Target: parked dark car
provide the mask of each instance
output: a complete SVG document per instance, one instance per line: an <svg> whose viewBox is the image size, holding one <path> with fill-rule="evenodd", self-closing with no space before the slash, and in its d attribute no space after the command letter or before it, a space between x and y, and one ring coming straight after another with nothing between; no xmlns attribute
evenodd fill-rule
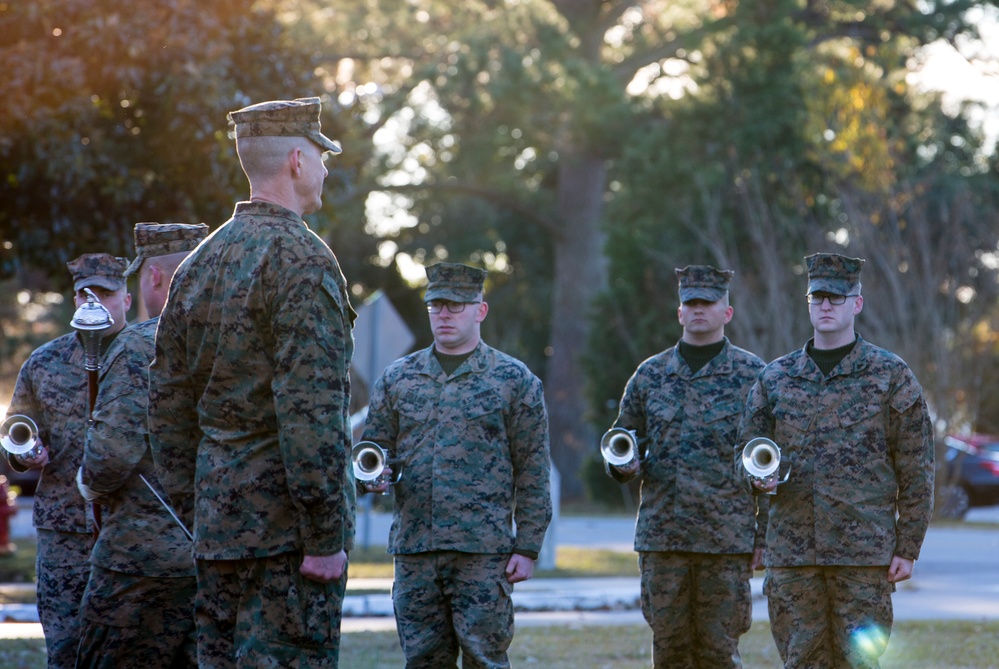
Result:
<svg viewBox="0 0 999 669"><path fill-rule="evenodd" d="M971 507L999 505L999 437L981 434L950 435L943 440L946 448L941 465L937 473L938 480L937 517L961 520Z"/></svg>

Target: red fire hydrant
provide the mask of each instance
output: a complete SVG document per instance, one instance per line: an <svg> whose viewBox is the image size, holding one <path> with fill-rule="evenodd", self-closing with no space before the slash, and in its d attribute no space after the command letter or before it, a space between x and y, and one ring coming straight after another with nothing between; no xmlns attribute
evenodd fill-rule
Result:
<svg viewBox="0 0 999 669"><path fill-rule="evenodd" d="M7 478L0 474L0 556L10 555L16 551L16 545L10 541L10 518L17 513L16 498L16 492L10 490Z"/></svg>

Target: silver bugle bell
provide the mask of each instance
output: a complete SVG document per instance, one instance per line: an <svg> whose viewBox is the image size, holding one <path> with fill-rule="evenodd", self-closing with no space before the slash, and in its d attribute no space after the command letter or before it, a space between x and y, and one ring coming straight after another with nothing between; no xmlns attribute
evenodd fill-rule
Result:
<svg viewBox="0 0 999 669"><path fill-rule="evenodd" d="M742 455L742 464L751 479L763 485L767 485L777 479L781 461L781 454L780 449L774 441L764 437L758 437L750 440L745 446ZM786 482L790 471L779 483Z"/></svg>
<svg viewBox="0 0 999 669"><path fill-rule="evenodd" d="M38 456L38 428L35 422L28 416L16 414L6 418L0 426L0 446L11 454L25 456L30 459Z"/></svg>
<svg viewBox="0 0 999 669"><path fill-rule="evenodd" d="M402 471L394 472L391 478L384 477L383 472L386 466L390 462L387 450L372 441L361 441L354 445L351 454L351 458L354 475L357 480L375 485L388 481L391 486L401 481Z"/></svg>
<svg viewBox="0 0 999 669"><path fill-rule="evenodd" d="M601 455L608 464L614 466L621 466L626 465L638 457L638 442L635 432L622 428L612 428L605 433L601 439L600 446Z"/></svg>

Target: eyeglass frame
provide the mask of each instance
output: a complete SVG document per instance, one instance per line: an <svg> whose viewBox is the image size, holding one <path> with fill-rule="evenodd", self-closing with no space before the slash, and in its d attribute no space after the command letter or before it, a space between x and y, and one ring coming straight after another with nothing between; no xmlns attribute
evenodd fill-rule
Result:
<svg viewBox="0 0 999 669"><path fill-rule="evenodd" d="M840 306L846 303L846 299L849 297L860 297L860 294L852 294L840 295L823 291L817 291L814 293L810 293L806 294L806 302L810 305L815 305L820 306L824 301L828 300L830 305L835 306ZM815 298L816 293L821 293L822 297L817 299Z"/></svg>
<svg viewBox="0 0 999 669"><path fill-rule="evenodd" d="M452 314L462 313L466 308L467 305L474 304L482 304L481 300L468 302L448 300L432 300L426 303L428 313L433 314L438 314L444 311L445 307L447 311ZM436 302L437 309L434 308Z"/></svg>

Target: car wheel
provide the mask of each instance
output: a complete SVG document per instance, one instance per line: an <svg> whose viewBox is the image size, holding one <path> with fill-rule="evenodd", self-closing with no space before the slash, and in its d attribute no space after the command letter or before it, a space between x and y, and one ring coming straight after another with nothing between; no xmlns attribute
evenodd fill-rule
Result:
<svg viewBox="0 0 999 669"><path fill-rule="evenodd" d="M970 499L966 490L961 485L947 485L942 487L939 491L937 499L937 517L944 519L959 520L963 519L970 507Z"/></svg>

